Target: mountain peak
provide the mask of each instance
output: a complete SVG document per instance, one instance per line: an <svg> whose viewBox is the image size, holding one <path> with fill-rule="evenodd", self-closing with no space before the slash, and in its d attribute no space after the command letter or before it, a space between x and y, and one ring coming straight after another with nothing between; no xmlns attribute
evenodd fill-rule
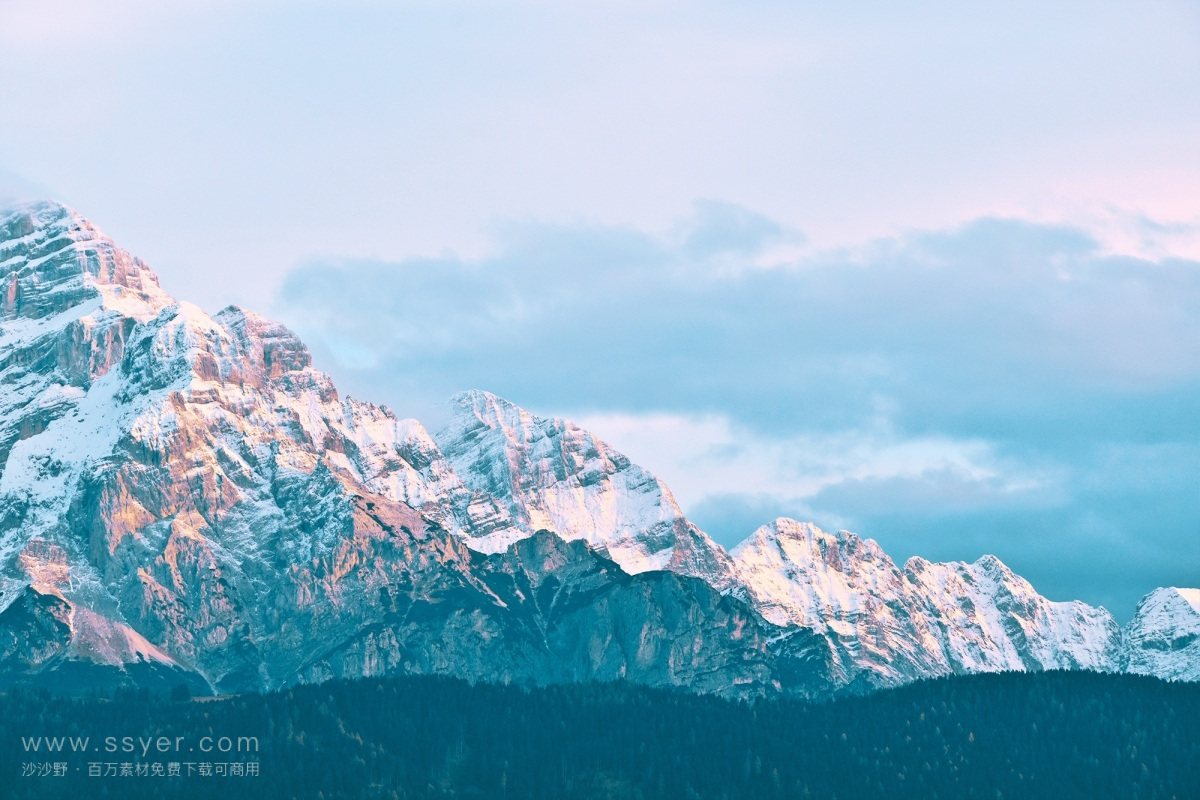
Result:
<svg viewBox="0 0 1200 800"><path fill-rule="evenodd" d="M266 375L276 377L286 372L299 371L312 365L311 353L298 335L281 323L264 318L256 313L235 305L229 305L217 313L214 318L234 336L245 352L256 362L260 360Z"/></svg>
<svg viewBox="0 0 1200 800"><path fill-rule="evenodd" d="M468 389L454 395L450 401L451 407L457 414L475 418L492 427L517 425L523 417L532 417L529 413L514 403L488 391L477 389Z"/></svg>
<svg viewBox="0 0 1200 800"><path fill-rule="evenodd" d="M666 485L591 433L562 418L540 417L492 393L475 389L457 394L451 401L457 413L436 438L448 462L470 490L499 503L499 509L470 541L471 547L486 552L499 551L536 528L545 528L568 540L582 539L631 573L668 569L704 578L715 585L725 586L730 567L726 553L686 519Z"/></svg>
<svg viewBox="0 0 1200 800"><path fill-rule="evenodd" d="M1151 592L1139 602L1133 619L1127 628L1127 671L1180 680L1200 680L1200 588L1161 587Z"/></svg>
<svg viewBox="0 0 1200 800"><path fill-rule="evenodd" d="M1190 588L1168 587L1167 591L1173 592L1191 606L1193 610L1200 614L1200 588Z"/></svg>
<svg viewBox="0 0 1200 800"><path fill-rule="evenodd" d="M803 522L792 518L780 516L766 527L773 534L779 536L813 538L827 537L831 535L812 522Z"/></svg>
<svg viewBox="0 0 1200 800"><path fill-rule="evenodd" d="M1200 616L1200 588L1160 587L1147 594L1139 603L1136 614L1141 614L1146 609L1168 607L1181 611L1191 611Z"/></svg>
<svg viewBox="0 0 1200 800"><path fill-rule="evenodd" d="M735 556L753 547L760 547L772 543L778 545L784 542L801 543L811 548L816 548L823 552L830 550L844 550L849 554L859 553L883 556L883 551L874 539L865 539L850 531L840 530L833 532L827 531L812 522L803 522L787 517L778 517L771 523L761 526L745 540L734 548L731 554Z"/></svg>
<svg viewBox="0 0 1200 800"><path fill-rule="evenodd" d="M993 554L985 554L974 561L972 565L991 575L1006 577L1016 575L1003 561Z"/></svg>
<svg viewBox="0 0 1200 800"><path fill-rule="evenodd" d="M470 388L457 393L451 397L451 403L457 406L468 408L482 407L494 403L498 403L508 407L516 407L514 404L486 390L475 388Z"/></svg>
<svg viewBox="0 0 1200 800"><path fill-rule="evenodd" d="M84 221L82 216L64 204L49 200L38 200L7 205L0 209L0 229L4 234L4 242L7 243L16 238L29 235L40 229L63 223L68 220Z"/></svg>
<svg viewBox="0 0 1200 800"><path fill-rule="evenodd" d="M0 322L22 319L45 319L99 297L102 306L139 319L152 316L174 301L161 288L157 277L146 264L119 247L93 223L67 206L50 200L11 206L0 214Z"/></svg>

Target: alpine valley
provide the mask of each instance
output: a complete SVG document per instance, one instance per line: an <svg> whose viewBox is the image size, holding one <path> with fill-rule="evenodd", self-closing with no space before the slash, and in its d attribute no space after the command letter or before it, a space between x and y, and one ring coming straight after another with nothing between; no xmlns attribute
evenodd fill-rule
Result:
<svg viewBox="0 0 1200 800"><path fill-rule="evenodd" d="M457 395L452 421L437 434L378 405L341 396L289 329L234 306L211 315L164 292L152 271L81 216L58 204L37 202L0 212L0 686L45 685L67 693L98 685L187 685L206 694L264 691L335 678L437 673L481 681L539 684L611 680L737 697L784 695L812 698L861 693L933 676L1017 670L1078 669L1200 680L1200 589L1159 588L1148 595L1124 628L1103 608L1048 600L992 555L971 563L894 562L874 541L784 518L767 523L728 553L688 520L663 482L567 420L541 418L485 391Z"/></svg>

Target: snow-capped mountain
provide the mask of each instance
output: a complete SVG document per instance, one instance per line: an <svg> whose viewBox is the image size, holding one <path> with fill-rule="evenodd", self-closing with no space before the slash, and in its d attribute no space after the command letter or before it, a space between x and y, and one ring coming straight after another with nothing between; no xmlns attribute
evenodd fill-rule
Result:
<svg viewBox="0 0 1200 800"><path fill-rule="evenodd" d="M453 398L455 415L436 437L451 468L489 509L485 515L468 514L464 526L469 532L468 545L483 552L499 552L536 529L554 530L567 539L582 539L633 574L664 569L701 578L722 589L728 586L733 570L726 552L688 520L667 487L658 479L586 431L565 420L540 418L490 393L472 389Z"/></svg>
<svg viewBox="0 0 1200 800"><path fill-rule="evenodd" d="M934 564L914 558L901 570L874 542L783 519L761 529L729 555L686 518L666 485L594 436L564 420L540 418L485 391L460 394L450 423L435 435L381 406L341 396L289 329L233 306L213 315L166 295L149 269L73 211L44 202L0 214L0 682L183 681L224 691L256 690L333 677L419 672L533 682L618 678L742 696L781 692L812 696L867 689L950 672L1060 667L1119 668L1195 679L1195 606L1186 590L1160 590L1143 602L1124 649L1111 615L1080 603L1051 603L991 556L972 564Z"/></svg>
<svg viewBox="0 0 1200 800"><path fill-rule="evenodd" d="M815 629L830 641L839 675L847 683L857 680L873 685L893 685L921 676L947 675L952 669L943 646L937 620L915 586L873 540L865 540L846 532L831 535L813 525L782 518L757 530L732 551L739 587L736 591L746 597L766 619L780 626L797 625Z"/></svg>
<svg viewBox="0 0 1200 800"><path fill-rule="evenodd" d="M1178 680L1193 681L1200 680L1200 588L1158 588L1141 600L1135 612L1134 618L1126 630L1126 643L1123 666L1127 671Z"/></svg>
<svg viewBox="0 0 1200 800"><path fill-rule="evenodd" d="M755 693L772 687L765 621L700 580L658 572L632 577L581 543L576 547L527 527L520 545L488 558L464 547L488 515L529 514L509 496L487 497L463 483L422 427L371 404L341 397L293 334L281 326L232 306L212 316L163 294L151 272L67 208L41 203L0 218L6 300L0 342L4 458L0 489L0 666L7 680L28 680L87 667L161 665L225 691L266 688L333 675L368 675L391 671L442 672L500 680L584 679L603 676Z"/></svg>
<svg viewBox="0 0 1200 800"><path fill-rule="evenodd" d="M919 588L919 593L937 622L943 647L954 669L959 672L1056 669L1088 669L1108 672L1118 666L1121 639L1119 625L1108 611L1079 602L1051 602L1037 593L1028 581L1013 572L995 556L987 555L974 562L931 563L915 557L905 564L905 576Z"/></svg>
<svg viewBox="0 0 1200 800"><path fill-rule="evenodd" d="M933 563L914 557L901 570L875 541L844 531L829 534L813 525L782 518L760 529L732 551L741 590L768 620L780 625L798 624L823 632L835 647L840 669L873 685L895 685L917 677L967 672L1063 668L1115 669L1120 649L1120 628L1108 612L1079 603L1055 603L1047 600L992 555L971 563Z"/></svg>

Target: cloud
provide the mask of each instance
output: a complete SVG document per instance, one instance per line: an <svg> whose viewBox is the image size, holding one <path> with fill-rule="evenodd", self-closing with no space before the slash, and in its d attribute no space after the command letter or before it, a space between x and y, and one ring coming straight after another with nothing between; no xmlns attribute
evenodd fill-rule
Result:
<svg viewBox="0 0 1200 800"><path fill-rule="evenodd" d="M1195 585L1200 567L1200 443L1182 441L1174 444L1144 445L1097 444L1085 458L1062 461L1038 490L1009 495L1001 492L975 499L976 485L930 474L919 479L875 479L843 482L804 500L818 513L827 508L846 509L847 528L870 531L897 560L918 554L935 559L963 559L982 552L995 552L1053 600L1081 598L1107 607L1123 619L1129 617L1137 600L1155 585Z"/></svg>
<svg viewBox="0 0 1200 800"><path fill-rule="evenodd" d="M230 0L177 0L171 3L161 3L150 0L109 0L102 4L78 0L5 0L5 23L0 29L0 42L10 49L22 49L42 53L48 47L91 45L95 48L111 47L114 41L151 34L182 17L192 16L200 12L209 12L231 5Z"/></svg>
<svg viewBox="0 0 1200 800"><path fill-rule="evenodd" d="M681 227L683 236L681 252L694 259L708 259L724 256L752 256L762 251L766 246L785 239L798 244L804 240L797 232L788 232L774 220L735 204L713 201L702 201L695 204L694 213Z"/></svg>
<svg viewBox="0 0 1200 800"><path fill-rule="evenodd" d="M1100 570L1136 551L1145 567L1109 600L1123 607L1164 576L1162 551L1195 551L1200 511L1194 443L1200 432L1200 262L1166 256L1154 259L1118 255L1079 228L988 217L951 230L918 232L832 253L805 248L802 235L735 205L706 203L664 235L626 227L526 224L505 228L489 257L312 263L289 274L279 297L279 312L303 333L350 389L387 399L401 412L436 420L442 397L467 386L483 386L534 409L576 416L669 480L689 508L730 542L749 508L808 511L812 516L853 526L901 551L919 541L931 556L972 558L985 548L1017 562L1053 540L1080 551L1078 573ZM1165 452L1183 480L1141 480ZM1103 547L1087 548L1088 537L1102 537ZM1067 585L1059 573L1049 588Z"/></svg>
<svg viewBox="0 0 1200 800"><path fill-rule="evenodd" d="M495 218L581 217L666 231L673 212L698 196L732 199L770 215L698 214L692 247L721 248L732 263L759 240L768 249L796 249L786 237L768 243L774 219L802 228L823 248L919 226L944 226L986 213L1037 213L1038 219L1118 201L1126 208L1195 223L1200 167L1194 142L1200 115L1196 4L1061 3L870 4L621 2L332 2L264 0L4 0L0 38L5 58L0 104L11 124L0 126L0 163L46 183L153 264L170 290L212 309L233 301L263 307L286 269L317 253L398 259L447 247L476 249Z"/></svg>
<svg viewBox="0 0 1200 800"><path fill-rule="evenodd" d="M901 436L882 420L857 429L777 436L733 423L725 416L598 414L572 417L586 429L602 432L606 440L638 462L649 465L672 487L679 501L689 508L716 493L744 496L761 495L790 499L795 504L849 481L888 480L921 480L932 474L952 475L980 490L1015 492L1034 490L1042 478L1003 462L986 442L933 436ZM734 532L722 538L732 543L748 534L752 528Z"/></svg>
<svg viewBox="0 0 1200 800"><path fill-rule="evenodd" d="M0 167L0 204L14 204L19 202L52 198L57 195L46 187L29 180L19 174Z"/></svg>
<svg viewBox="0 0 1200 800"><path fill-rule="evenodd" d="M617 227L518 225L505 230L493 256L470 260L448 258L310 264L289 274L279 297L281 312L339 359L384 371L397 396L419 397L478 384L560 409L719 413L756 429L787 432L857 427L883 414L904 431L1004 438L1029 434L1084 438L1125 429L1131 437L1172 436L1195 405L1189 391L1200 379L1200 264L1172 259L1153 261L1105 254L1091 237L1073 228L999 219L984 219L958 229L881 241L856 251L819 253L788 263L731 272L726 268L732 251L750 264L775 232L749 213L722 207L714 225L712 207L702 206L677 238ZM728 225L740 212L753 225Z"/></svg>
<svg viewBox="0 0 1200 800"><path fill-rule="evenodd" d="M1106 247L1110 252L1128 254L1147 259L1158 260L1174 257L1200 260L1200 216L1168 220L1152 218L1143 213L1113 208L1100 212L1079 214L1079 224L1086 226Z"/></svg>

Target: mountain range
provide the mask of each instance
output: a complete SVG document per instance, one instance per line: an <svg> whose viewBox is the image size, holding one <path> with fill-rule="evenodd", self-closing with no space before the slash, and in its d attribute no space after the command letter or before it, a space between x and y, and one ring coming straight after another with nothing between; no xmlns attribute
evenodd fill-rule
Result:
<svg viewBox="0 0 1200 800"><path fill-rule="evenodd" d="M492 394L474 389L454 397L451 421L436 433L379 405L342 396L289 329L232 305L213 315L167 294L152 271L82 216L58 203L33 203L0 212L0 685L39 684L68 691L108 683L189 684L203 692L261 691L333 678L401 674L448 674L479 680L536 684L613 679L741 697L785 694L810 698L864 692L940 675L1013 670L1084 669L1200 680L1200 589L1160 588L1148 594L1125 627L1103 608L1048 600L993 555L971 563L895 562L872 540L784 518L765 524L728 553L687 518L665 484L593 435L566 420L540 417Z"/></svg>

